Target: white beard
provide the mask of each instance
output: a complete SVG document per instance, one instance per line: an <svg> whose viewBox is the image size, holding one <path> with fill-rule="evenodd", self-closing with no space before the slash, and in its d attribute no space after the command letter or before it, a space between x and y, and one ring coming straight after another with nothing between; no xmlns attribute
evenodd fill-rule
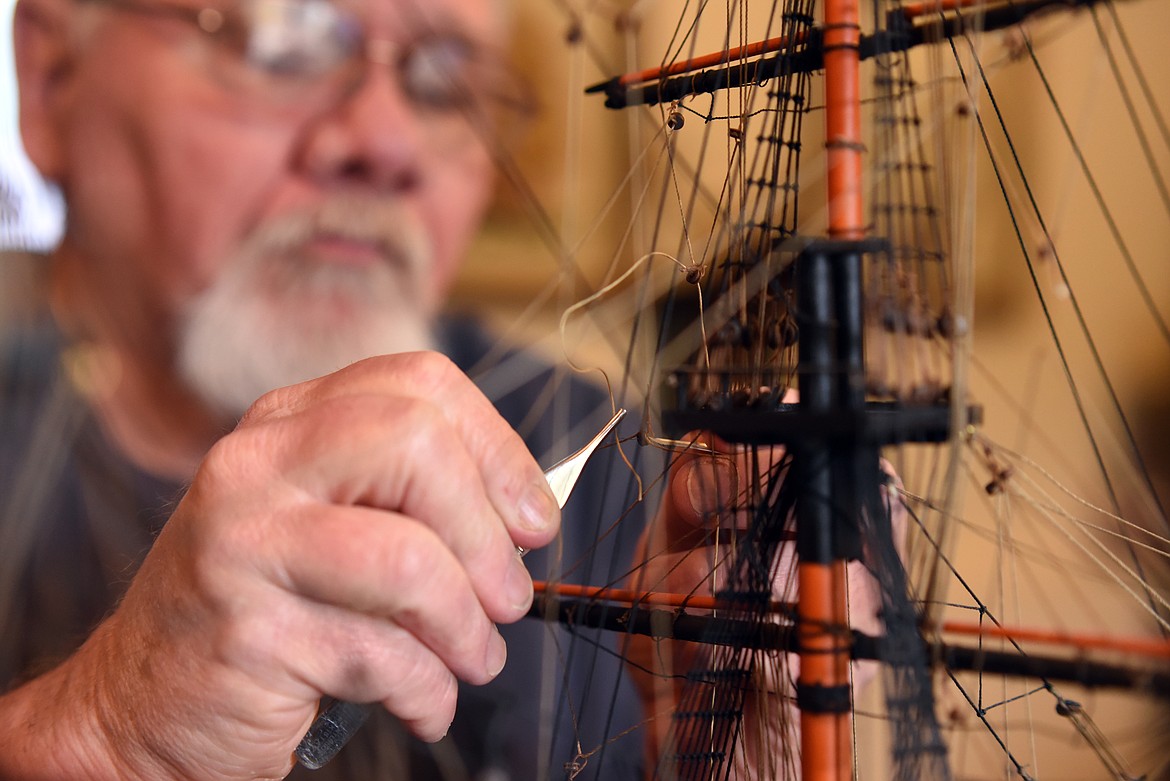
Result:
<svg viewBox="0 0 1170 781"><path fill-rule="evenodd" d="M287 215L261 226L245 242L211 286L191 301L180 329L177 361L179 374L213 411L238 417L259 397L270 390L328 374L353 362L374 355L434 349L431 321L436 303L428 299L426 277L431 268L431 248L420 223L393 202L364 198L333 199L311 212ZM310 257L306 243L316 235L377 244L384 260L369 267L346 265Z"/></svg>

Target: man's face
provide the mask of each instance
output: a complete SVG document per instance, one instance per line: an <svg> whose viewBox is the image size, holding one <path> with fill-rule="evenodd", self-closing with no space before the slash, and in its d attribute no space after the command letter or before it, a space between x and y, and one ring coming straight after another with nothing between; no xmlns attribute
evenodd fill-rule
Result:
<svg viewBox="0 0 1170 781"><path fill-rule="evenodd" d="M443 43L420 64L406 59L407 48L436 37L493 48L499 41L491 0L368 0L344 9L361 23L361 54L343 89L333 71L283 90L267 90L273 75L252 74L188 19L143 11L143 6L169 4L198 9L192 0L88 0L80 10L94 15L62 113L63 160L59 177L70 208L66 247L84 257L94 284L124 327L173 335L171 348L182 355L189 375L215 373L203 364L225 350L219 341L232 338L245 365L250 355L278 353L301 368L277 368L260 384L282 384L322 373L366 354L392 350L381 337L363 341L370 331L399 332L402 348L425 347L425 323L443 298L488 199L491 175L482 133L460 110L412 94L404 67L424 83L447 64ZM321 25L280 28L286 39ZM266 387L240 390L248 400ZM246 382L228 370L224 383Z"/></svg>

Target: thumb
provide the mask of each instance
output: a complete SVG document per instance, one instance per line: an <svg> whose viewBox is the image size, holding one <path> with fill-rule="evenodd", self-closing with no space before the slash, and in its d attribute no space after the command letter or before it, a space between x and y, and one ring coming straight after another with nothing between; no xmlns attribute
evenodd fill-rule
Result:
<svg viewBox="0 0 1170 781"><path fill-rule="evenodd" d="M679 457L671 469L669 492L672 518L668 521L678 525L670 531L681 533L697 527L718 526L718 516L733 507L739 492L739 476L735 458L731 454L692 451Z"/></svg>

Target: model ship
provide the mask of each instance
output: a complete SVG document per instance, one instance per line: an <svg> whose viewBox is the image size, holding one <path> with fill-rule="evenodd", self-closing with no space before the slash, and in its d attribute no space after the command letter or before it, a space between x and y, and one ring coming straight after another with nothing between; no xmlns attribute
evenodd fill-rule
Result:
<svg viewBox="0 0 1170 781"><path fill-rule="evenodd" d="M622 403L644 409L640 444L678 457L704 432L764 465L727 511L751 521L722 547L709 582L672 596L625 570L584 590L549 583L537 611L596 653L595 626L611 634L618 654L633 634L693 644L687 667L669 672L680 706L549 760L569 778L604 775L605 744L661 734L649 763L659 778L1151 778L1170 764L1170 608L1166 596L1169 528L1131 401L1121 398L1095 318L1104 317L1082 270L1093 263L1114 269L1106 278L1150 334L1149 361L1166 363L1170 346L1155 256L1126 238L1129 227L1167 237L1170 202L1160 171L1170 154L1155 73L1141 70L1122 20L1132 3L956 0L865 4L825 1L687 6L648 61L589 83L585 109L627 117L632 166L619 191L632 212L597 293L572 309L573 318L600 311L610 294L635 311L622 376L609 378ZM1116 78L1107 91L1127 109L1100 120L1139 151L1136 169L1153 212L1137 223L1108 203L1110 165L1098 169L1083 151L1079 127L1047 77L1044 41L1078 23L1095 31L1091 56ZM982 357L976 340L978 264L1013 244L1020 282L1033 290L1047 355L1018 376ZM1091 215L1051 217L1062 200L1012 142L1016 124L1052 116L1050 145L1066 149L1066 187L1090 193ZM1033 79L1039 98L1023 110L1000 105L998 79ZM1005 404L1006 388L1051 383L1061 388L1051 410L1037 410L1034 396ZM1109 249L1084 259L1076 236L1081 223L1107 239ZM857 581L877 583L869 621L856 617ZM571 41L587 40L585 13L570 12ZM999 207L980 202L975 178L1004 195ZM1000 220L994 237L982 225L987 212ZM575 714L578 721L607 719L596 712Z"/></svg>

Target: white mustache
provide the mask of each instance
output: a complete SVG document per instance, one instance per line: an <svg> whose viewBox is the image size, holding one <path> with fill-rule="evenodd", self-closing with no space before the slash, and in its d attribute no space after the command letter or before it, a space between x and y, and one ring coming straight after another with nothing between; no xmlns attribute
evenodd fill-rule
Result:
<svg viewBox="0 0 1170 781"><path fill-rule="evenodd" d="M179 333L178 369L189 386L212 409L239 416L255 398L268 390L319 376L371 355L433 348L430 330L431 305L427 276L430 272L431 246L421 221L394 202L371 198L335 197L309 208L283 214L258 224L224 263L208 288L190 301ZM316 237L337 237L378 247L386 262L358 268L315 260L308 244Z"/></svg>
<svg viewBox="0 0 1170 781"><path fill-rule="evenodd" d="M412 274L424 274L429 265L431 245L423 227L417 218L394 200L352 196L334 196L313 207L288 213L272 219L256 228L246 241L246 254L263 257L272 254L296 253L316 237L332 237L372 245L390 263L404 268Z"/></svg>

